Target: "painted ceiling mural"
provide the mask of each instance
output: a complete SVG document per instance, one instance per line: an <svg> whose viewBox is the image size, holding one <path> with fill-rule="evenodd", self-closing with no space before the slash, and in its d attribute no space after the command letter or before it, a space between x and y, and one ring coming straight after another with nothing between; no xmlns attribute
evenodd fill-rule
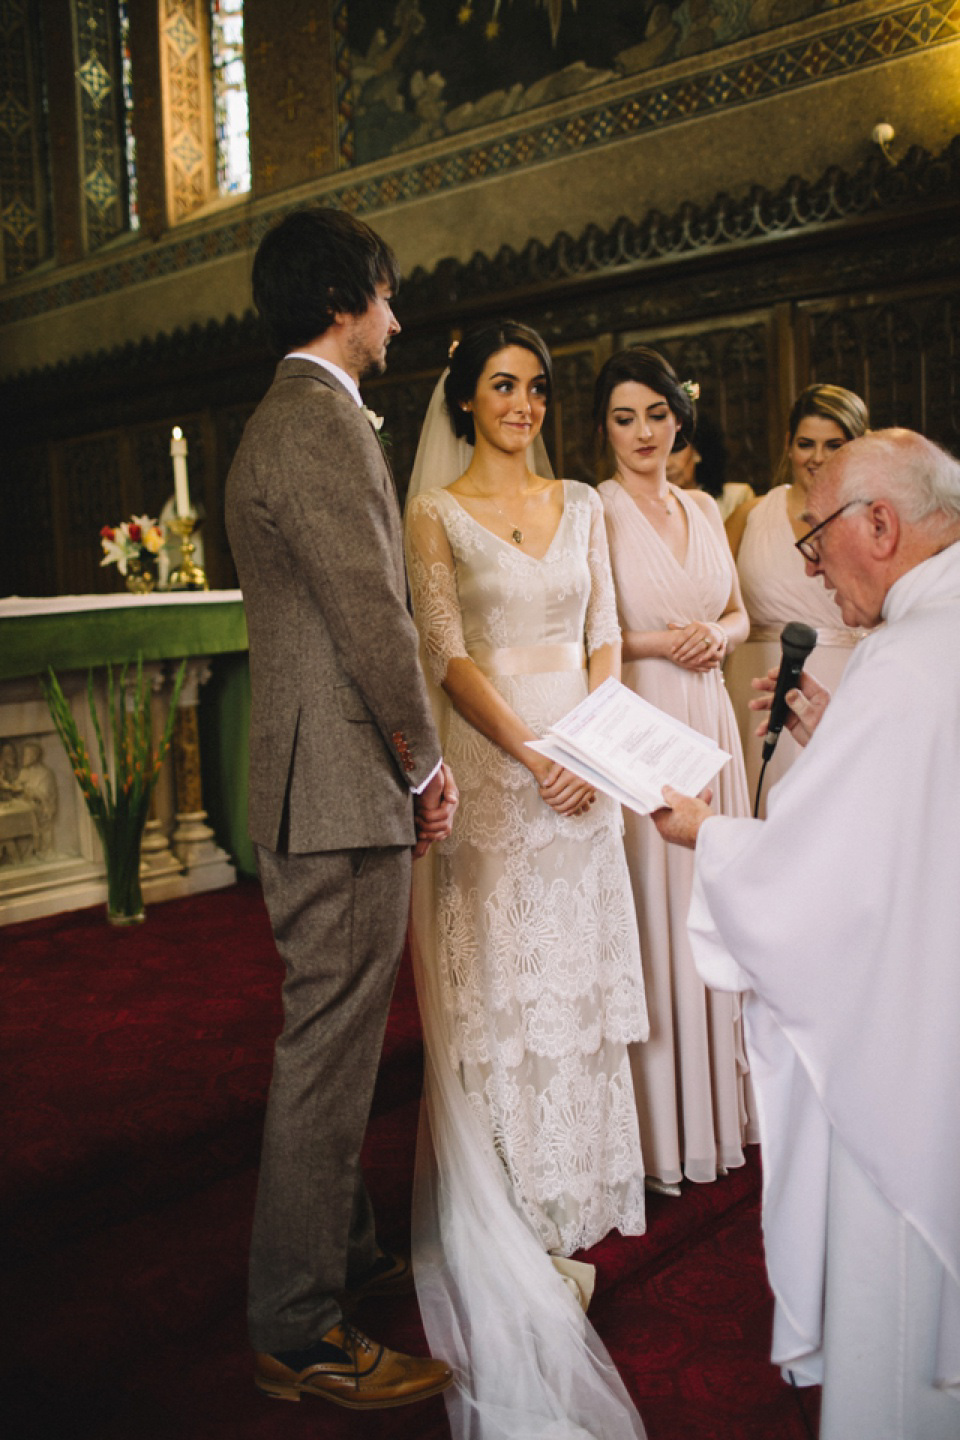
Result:
<svg viewBox="0 0 960 1440"><path fill-rule="evenodd" d="M357 163L363 163L528 111L628 76L813 15L842 8L842 0L578 0L466 0L397 0L389 7L381 0L349 0L346 7L352 78Z"/></svg>

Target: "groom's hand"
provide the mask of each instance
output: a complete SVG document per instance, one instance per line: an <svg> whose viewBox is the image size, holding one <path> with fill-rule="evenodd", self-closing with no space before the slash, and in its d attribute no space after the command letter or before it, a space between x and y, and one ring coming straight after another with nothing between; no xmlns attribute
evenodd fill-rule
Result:
<svg viewBox="0 0 960 1440"><path fill-rule="evenodd" d="M451 833L454 817L459 801L459 794L452 772L444 761L440 770L423 792L415 798L415 818L417 841L413 854L415 860L425 855L433 842L448 838Z"/></svg>

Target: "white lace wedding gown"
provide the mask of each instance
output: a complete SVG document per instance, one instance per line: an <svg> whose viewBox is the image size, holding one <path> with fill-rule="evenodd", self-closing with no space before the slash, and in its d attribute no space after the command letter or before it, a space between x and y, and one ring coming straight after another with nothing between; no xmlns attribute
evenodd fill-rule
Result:
<svg viewBox="0 0 960 1440"><path fill-rule="evenodd" d="M647 1026L638 938L617 805L601 795L583 817L561 817L543 802L531 773L450 708L443 752L457 780L461 799L451 839L439 845L435 918L435 992L446 1052L432 1061L459 1077L478 1127L490 1140L519 1207L547 1250L566 1255L593 1244L614 1227L629 1235L644 1231L643 1167L627 1044L645 1038ZM539 734L588 693L584 653L620 639L600 499L585 484L564 481L564 513L547 553L538 560L484 528L443 488L422 493L407 508L408 554L414 605L432 678L439 686L453 657L471 657L510 705Z"/></svg>

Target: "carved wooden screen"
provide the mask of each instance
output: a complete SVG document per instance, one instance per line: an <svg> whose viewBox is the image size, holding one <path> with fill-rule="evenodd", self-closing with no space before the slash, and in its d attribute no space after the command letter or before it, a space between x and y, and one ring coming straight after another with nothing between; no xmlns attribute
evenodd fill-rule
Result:
<svg viewBox="0 0 960 1440"><path fill-rule="evenodd" d="M598 484L609 472L602 450L595 439L592 418L593 389L597 373L612 348L612 337L605 335L592 340L552 346L554 377L554 395L544 426L544 438L556 475Z"/></svg>
<svg viewBox="0 0 960 1440"><path fill-rule="evenodd" d="M810 380L839 383L860 393L867 403L874 428L898 425L918 430L957 453L960 448L960 281L948 287L927 287L882 295L850 296L798 305L799 335Z"/></svg>
<svg viewBox="0 0 960 1440"><path fill-rule="evenodd" d="M117 431L66 443L55 452L52 489L57 543L58 591L64 595L109 592L118 588L113 567L109 573L98 566L101 554L99 533L102 525L119 523L131 514L135 501L124 482L125 467L121 453L125 446L125 437Z"/></svg>
<svg viewBox="0 0 960 1440"><path fill-rule="evenodd" d="M427 408L440 372L435 370L392 376L389 371L379 380L364 383L363 392L368 405L384 419L380 435L391 466L401 506L404 501Z"/></svg>
<svg viewBox="0 0 960 1440"><path fill-rule="evenodd" d="M51 504L50 451L44 439L38 439L18 454L15 468L16 502L5 505L3 526L5 547L2 568L4 593L24 595L59 593L59 580L56 560L57 536Z"/></svg>
<svg viewBox="0 0 960 1440"><path fill-rule="evenodd" d="M654 347L670 360L681 380L690 379L700 383L699 409L719 426L724 435L728 452L727 480L748 482L760 491L767 488L782 445L782 427L789 401L782 393L782 367L778 367L779 333L786 318L769 308L734 317L723 317L664 329L626 332L617 338L617 348L640 343Z"/></svg>

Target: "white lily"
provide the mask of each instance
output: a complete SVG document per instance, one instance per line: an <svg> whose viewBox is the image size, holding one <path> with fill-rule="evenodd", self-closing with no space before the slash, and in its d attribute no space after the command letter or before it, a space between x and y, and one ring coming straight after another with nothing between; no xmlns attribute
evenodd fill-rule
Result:
<svg viewBox="0 0 960 1440"><path fill-rule="evenodd" d="M139 516L133 515L129 523L140 527L141 536L145 536L151 529L157 526L158 522L156 519L144 514Z"/></svg>
<svg viewBox="0 0 960 1440"><path fill-rule="evenodd" d="M384 417L377 414L369 407L363 405L362 412L369 421L376 432L380 431L384 423Z"/></svg>
<svg viewBox="0 0 960 1440"><path fill-rule="evenodd" d="M126 575L128 560L135 558L139 548L119 531L118 527L119 538L111 540L104 537L101 541L104 552L104 557L101 561L101 566L115 563L121 575Z"/></svg>

